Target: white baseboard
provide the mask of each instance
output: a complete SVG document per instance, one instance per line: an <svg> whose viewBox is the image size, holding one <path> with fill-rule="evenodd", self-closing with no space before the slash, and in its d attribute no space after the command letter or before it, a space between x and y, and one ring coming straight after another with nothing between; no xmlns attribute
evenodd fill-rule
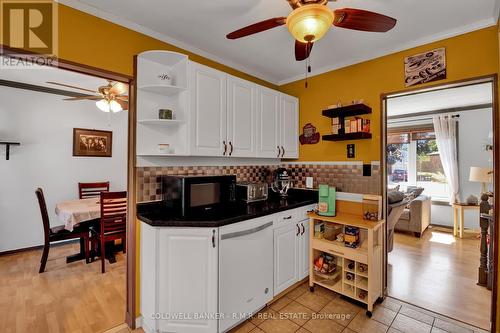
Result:
<svg viewBox="0 0 500 333"><path fill-rule="evenodd" d="M150 327L146 324L146 321L144 321L142 315L136 318L136 328L141 328L143 329L145 333L156 333L156 330Z"/></svg>

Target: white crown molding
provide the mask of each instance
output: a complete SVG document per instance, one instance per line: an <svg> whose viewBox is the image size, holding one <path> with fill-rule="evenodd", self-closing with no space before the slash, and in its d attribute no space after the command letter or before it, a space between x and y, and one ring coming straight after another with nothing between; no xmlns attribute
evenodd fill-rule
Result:
<svg viewBox="0 0 500 333"><path fill-rule="evenodd" d="M81 2L77 0L53 0L56 2L110 22L135 31L185 50L219 63L275 85L278 85L278 80L274 79L268 75L251 69L243 65L232 62L217 56L186 43L177 40L171 37L125 19L119 17L113 14L90 5Z"/></svg>
<svg viewBox="0 0 500 333"><path fill-rule="evenodd" d="M363 161L294 161L292 162L283 162L280 164L285 165L351 165L362 166L363 164L380 165L380 161L372 161L368 163L364 163Z"/></svg>
<svg viewBox="0 0 500 333"><path fill-rule="evenodd" d="M496 25L499 13L495 12L495 17L476 22L472 24L455 29L439 33L416 40L401 44L381 50L375 50L372 52L367 52L360 56L351 58L349 61L343 62L321 67L313 70L312 72L308 74L308 78L316 76L338 69L361 63L367 61L391 54L403 51L420 46L460 35ZM301 74L290 78L279 81L278 85L284 85L293 82L305 79L305 74ZM496 5L500 11L500 0L496 0Z"/></svg>

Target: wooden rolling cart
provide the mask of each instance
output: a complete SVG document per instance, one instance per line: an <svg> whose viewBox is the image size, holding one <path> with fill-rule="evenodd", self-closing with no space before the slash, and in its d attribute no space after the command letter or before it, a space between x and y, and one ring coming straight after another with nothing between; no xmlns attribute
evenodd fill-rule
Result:
<svg viewBox="0 0 500 333"><path fill-rule="evenodd" d="M319 285L367 305L366 316L371 317L374 303L383 299L383 283L382 278L384 220L372 221L364 220L361 215L350 214L338 211L335 217L320 216L315 213L309 213L310 223L310 266L309 285L312 293L315 284ZM359 227L359 242L356 248L346 247L343 242L329 240L315 237L315 226L319 223L323 223L340 228L344 232L346 226ZM323 252L335 258L337 267L331 274L324 274L316 272L314 268L314 260Z"/></svg>

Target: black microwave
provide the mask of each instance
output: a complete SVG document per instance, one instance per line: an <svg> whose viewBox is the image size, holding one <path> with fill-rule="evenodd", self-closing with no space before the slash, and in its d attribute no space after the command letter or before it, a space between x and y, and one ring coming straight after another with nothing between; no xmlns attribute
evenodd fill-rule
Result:
<svg viewBox="0 0 500 333"><path fill-rule="evenodd" d="M199 216L220 209L226 204L236 201L236 175L209 176L167 175L162 177L162 185L163 199L167 207L176 215L184 217L190 217Z"/></svg>

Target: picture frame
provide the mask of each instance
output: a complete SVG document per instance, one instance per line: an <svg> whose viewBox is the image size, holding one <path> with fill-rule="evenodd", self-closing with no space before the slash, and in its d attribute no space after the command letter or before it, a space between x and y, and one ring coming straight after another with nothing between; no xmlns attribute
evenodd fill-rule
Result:
<svg viewBox="0 0 500 333"><path fill-rule="evenodd" d="M408 87L421 84L446 79L447 74L446 65L446 49L443 47L404 58L405 86Z"/></svg>
<svg viewBox="0 0 500 333"><path fill-rule="evenodd" d="M109 131L92 129L74 128L73 131L73 156L82 157L112 157L112 131Z"/></svg>

